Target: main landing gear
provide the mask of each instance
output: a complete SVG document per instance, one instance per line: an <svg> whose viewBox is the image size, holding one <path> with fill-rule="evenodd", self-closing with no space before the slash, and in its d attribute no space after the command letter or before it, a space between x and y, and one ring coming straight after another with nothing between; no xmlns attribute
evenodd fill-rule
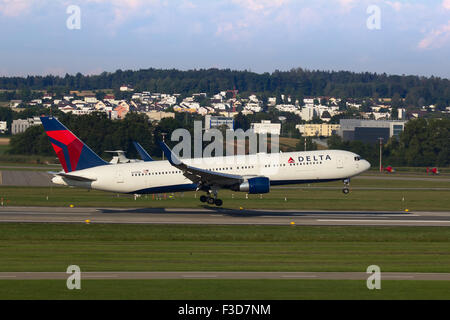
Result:
<svg viewBox="0 0 450 320"><path fill-rule="evenodd" d="M350 189L349 190L350 184L350 179L348 178L343 180L344 184L344 188L343 188L342 192L347 195L348 193L349 195Z"/></svg>
<svg viewBox="0 0 450 320"><path fill-rule="evenodd" d="M221 199L216 198L209 196L203 195L200 197L200 201L205 203L206 202L211 205L215 204L217 206L222 206L223 202Z"/></svg>
<svg viewBox="0 0 450 320"><path fill-rule="evenodd" d="M218 193L217 190L209 190L208 193L208 195L204 195L200 196L200 201L204 203L207 203L211 205L215 204L217 206L222 206L223 202L222 200L217 198Z"/></svg>

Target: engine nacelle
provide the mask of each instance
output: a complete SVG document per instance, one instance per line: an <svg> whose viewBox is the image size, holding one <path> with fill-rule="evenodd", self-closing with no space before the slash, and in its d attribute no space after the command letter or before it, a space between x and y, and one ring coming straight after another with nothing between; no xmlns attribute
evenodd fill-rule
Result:
<svg viewBox="0 0 450 320"><path fill-rule="evenodd" d="M250 194L259 194L266 193L270 192L270 179L266 177L254 177L256 178L251 178L244 182L231 188L232 190L237 191L246 192Z"/></svg>

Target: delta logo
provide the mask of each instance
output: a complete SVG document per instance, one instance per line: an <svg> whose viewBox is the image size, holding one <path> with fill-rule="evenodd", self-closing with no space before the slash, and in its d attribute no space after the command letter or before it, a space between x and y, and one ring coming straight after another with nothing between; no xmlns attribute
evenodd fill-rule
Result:
<svg viewBox="0 0 450 320"><path fill-rule="evenodd" d="M295 163L294 159L291 157L290 157L288 161L289 164L291 164Z"/></svg>

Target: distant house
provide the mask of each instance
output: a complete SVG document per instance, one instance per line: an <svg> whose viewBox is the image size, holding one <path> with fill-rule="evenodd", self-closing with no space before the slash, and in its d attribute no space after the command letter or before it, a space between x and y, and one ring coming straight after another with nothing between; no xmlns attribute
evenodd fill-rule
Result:
<svg viewBox="0 0 450 320"><path fill-rule="evenodd" d="M103 100L105 101L109 101L110 102L115 100L115 96L111 94L108 94L107 96L106 94Z"/></svg>
<svg viewBox="0 0 450 320"><path fill-rule="evenodd" d="M95 109L98 110L104 110L106 109L106 105L105 102L101 101L98 101L95 105Z"/></svg>
<svg viewBox="0 0 450 320"><path fill-rule="evenodd" d="M16 108L22 104L22 100L11 100L10 103L10 107L12 108Z"/></svg>
<svg viewBox="0 0 450 320"><path fill-rule="evenodd" d="M120 87L120 91L123 92L130 92L135 90L129 85L123 85Z"/></svg>
<svg viewBox="0 0 450 320"><path fill-rule="evenodd" d="M130 105L125 101L121 101L118 106L113 110L117 112L117 117L121 119L123 119L130 110Z"/></svg>
<svg viewBox="0 0 450 320"><path fill-rule="evenodd" d="M70 105L64 105L66 106L62 106L58 108L61 111L65 113L73 112L76 108L74 106Z"/></svg>
<svg viewBox="0 0 450 320"><path fill-rule="evenodd" d="M98 101L95 95L87 95L84 97L84 101L87 103L91 103L94 104L98 102Z"/></svg>

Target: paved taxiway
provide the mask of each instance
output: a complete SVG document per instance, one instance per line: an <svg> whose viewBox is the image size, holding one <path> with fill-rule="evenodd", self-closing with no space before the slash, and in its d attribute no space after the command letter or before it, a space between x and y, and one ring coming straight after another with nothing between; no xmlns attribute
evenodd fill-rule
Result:
<svg viewBox="0 0 450 320"><path fill-rule="evenodd" d="M362 272L81 272L81 279L119 280L170 279L292 279L313 279L336 280L367 280L369 274ZM0 275L0 280L67 280L68 274L64 272L2 272ZM381 280L429 280L450 281L450 273L414 273L392 272L381 272Z"/></svg>
<svg viewBox="0 0 450 320"><path fill-rule="evenodd" d="M51 207L0 207L0 222L56 223L83 223L87 220L93 223L152 224L200 224L223 225L344 225L379 226L450 226L450 212L411 212L407 213L399 211L329 211L299 210L240 210L221 208L206 207L194 209L158 208L73 208Z"/></svg>

